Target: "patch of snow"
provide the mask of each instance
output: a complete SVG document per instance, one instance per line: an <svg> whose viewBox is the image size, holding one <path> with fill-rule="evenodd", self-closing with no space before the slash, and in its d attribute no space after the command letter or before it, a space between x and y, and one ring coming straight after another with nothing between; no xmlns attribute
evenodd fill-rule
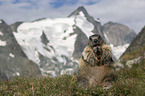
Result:
<svg viewBox="0 0 145 96"><path fill-rule="evenodd" d="M54 76L55 77L56 76L55 71L46 71L47 74L50 74L50 76Z"/></svg>
<svg viewBox="0 0 145 96"><path fill-rule="evenodd" d="M13 58L15 57L15 55L11 53L8 55Z"/></svg>
<svg viewBox="0 0 145 96"><path fill-rule="evenodd" d="M17 74L15 75L20 76L20 73L18 72L15 73Z"/></svg>
<svg viewBox="0 0 145 96"><path fill-rule="evenodd" d="M75 19L76 19L76 25L85 33L88 38L90 38L88 37L94 34L91 32L94 28L93 24L88 21L85 16L83 12L81 11L80 10L79 15L77 15Z"/></svg>
<svg viewBox="0 0 145 96"><path fill-rule="evenodd" d="M0 18L0 23L2 23L1 19Z"/></svg>
<svg viewBox="0 0 145 96"><path fill-rule="evenodd" d="M68 69L66 69L61 71L61 75L68 74L69 74L69 75L73 73L74 69L70 68Z"/></svg>
<svg viewBox="0 0 145 96"><path fill-rule="evenodd" d="M55 71L52 71L50 70L50 71L43 70L42 68L39 69L41 70L43 76L48 76L49 75L49 76L52 76L55 77L56 76ZM45 73L45 74L44 73ZM47 74L47 75L46 75Z"/></svg>
<svg viewBox="0 0 145 96"><path fill-rule="evenodd" d="M112 50L113 55L114 55L118 60L120 56L124 53L126 49L129 45L130 44L125 44L122 46L120 46L114 47L113 44L110 44L110 46Z"/></svg>
<svg viewBox="0 0 145 96"><path fill-rule="evenodd" d="M98 18L96 19L95 17L95 21L100 22L100 19Z"/></svg>
<svg viewBox="0 0 145 96"><path fill-rule="evenodd" d="M106 39L108 43L109 41L109 39L106 33L108 32L104 32L105 39Z"/></svg>
<svg viewBox="0 0 145 96"><path fill-rule="evenodd" d="M0 46L6 46L6 41L1 41L0 39Z"/></svg>
<svg viewBox="0 0 145 96"><path fill-rule="evenodd" d="M12 75L14 76L20 76L20 74L21 73L17 72Z"/></svg>
<svg viewBox="0 0 145 96"><path fill-rule="evenodd" d="M133 64L139 64L141 61L142 57L140 55L140 57L130 60L127 61L126 64L129 68L131 68Z"/></svg>
<svg viewBox="0 0 145 96"><path fill-rule="evenodd" d="M3 36L3 34L4 33L0 32L0 36Z"/></svg>
<svg viewBox="0 0 145 96"><path fill-rule="evenodd" d="M35 50L34 55L35 58L38 65L40 63L39 54L37 50Z"/></svg>

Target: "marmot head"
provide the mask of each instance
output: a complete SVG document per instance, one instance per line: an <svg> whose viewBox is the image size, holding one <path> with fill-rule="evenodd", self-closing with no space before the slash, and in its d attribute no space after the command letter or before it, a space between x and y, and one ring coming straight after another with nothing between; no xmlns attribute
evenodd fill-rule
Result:
<svg viewBox="0 0 145 96"><path fill-rule="evenodd" d="M96 34L95 35L91 35L89 38L89 44L93 47L98 46L96 45L101 45L102 43L102 39L100 35Z"/></svg>

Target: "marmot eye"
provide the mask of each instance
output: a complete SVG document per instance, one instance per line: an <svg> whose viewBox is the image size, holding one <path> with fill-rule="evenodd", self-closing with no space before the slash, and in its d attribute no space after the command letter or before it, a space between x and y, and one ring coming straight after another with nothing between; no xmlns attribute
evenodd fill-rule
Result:
<svg viewBox="0 0 145 96"><path fill-rule="evenodd" d="M92 38L91 37L88 39L92 41Z"/></svg>

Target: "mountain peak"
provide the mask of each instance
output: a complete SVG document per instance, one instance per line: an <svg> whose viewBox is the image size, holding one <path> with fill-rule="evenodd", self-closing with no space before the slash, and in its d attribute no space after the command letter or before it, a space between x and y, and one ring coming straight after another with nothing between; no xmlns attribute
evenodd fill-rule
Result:
<svg viewBox="0 0 145 96"><path fill-rule="evenodd" d="M10 25L10 28L13 30L11 31L17 32L17 27L24 22L17 22L15 23Z"/></svg>
<svg viewBox="0 0 145 96"><path fill-rule="evenodd" d="M86 9L82 6L81 6L77 8L77 10L82 11L86 11Z"/></svg>
<svg viewBox="0 0 145 96"><path fill-rule="evenodd" d="M72 17L75 16L80 15L80 12L82 12L87 20L94 25L94 29L91 31L95 34L100 34L102 38L104 38L102 34L101 24L98 17L96 20L91 16L90 16L86 10L83 6L81 6L79 7L68 16L68 17Z"/></svg>
<svg viewBox="0 0 145 96"><path fill-rule="evenodd" d="M7 25L4 20L0 18L0 24L6 24Z"/></svg>
<svg viewBox="0 0 145 96"><path fill-rule="evenodd" d="M79 7L68 16L69 17L74 16L79 14L79 12L83 12L85 15L89 15L85 8L82 6Z"/></svg>

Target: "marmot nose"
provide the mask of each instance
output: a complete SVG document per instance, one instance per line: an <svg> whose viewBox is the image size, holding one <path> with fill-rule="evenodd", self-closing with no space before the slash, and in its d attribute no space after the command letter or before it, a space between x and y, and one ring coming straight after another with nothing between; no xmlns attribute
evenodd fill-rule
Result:
<svg viewBox="0 0 145 96"><path fill-rule="evenodd" d="M97 39L95 39L94 42L97 42Z"/></svg>

